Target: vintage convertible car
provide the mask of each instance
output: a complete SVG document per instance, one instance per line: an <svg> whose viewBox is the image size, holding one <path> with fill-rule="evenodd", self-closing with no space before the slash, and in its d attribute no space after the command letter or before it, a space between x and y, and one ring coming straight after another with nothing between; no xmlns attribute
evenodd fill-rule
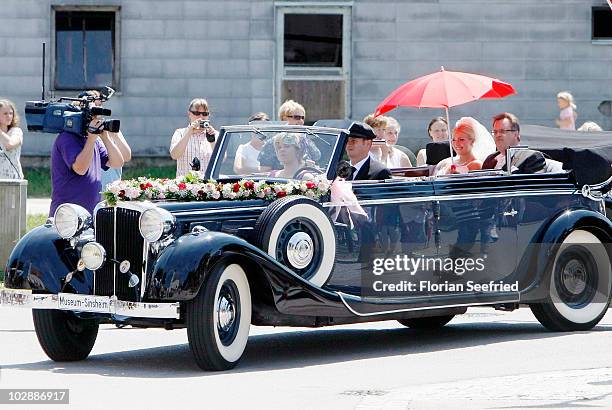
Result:
<svg viewBox="0 0 612 410"><path fill-rule="evenodd" d="M572 172L525 175L488 171L432 178L424 168L396 169L389 180L347 182L335 177L346 171L346 129L260 124L223 127L208 167L203 176L191 174L182 179L121 181L110 185L92 215L77 205L63 204L46 224L27 233L15 247L6 266L5 288L1 293L2 305L32 307L35 328L41 346L52 360L63 361L86 359L95 342L100 322L144 327L185 328L197 364L205 370L231 369L240 360L248 339L250 325L293 326L321 326L393 319L414 329L441 327L471 306L487 306L505 311L528 305L545 328L557 331L584 330L594 327L606 313L612 294L610 261L612 229L601 198L611 181L596 186L579 184ZM246 171L246 144L252 142L261 148L257 167Z"/></svg>

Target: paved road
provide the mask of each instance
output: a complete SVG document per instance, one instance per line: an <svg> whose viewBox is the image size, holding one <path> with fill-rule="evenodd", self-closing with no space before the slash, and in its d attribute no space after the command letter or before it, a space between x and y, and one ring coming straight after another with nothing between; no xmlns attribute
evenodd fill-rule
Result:
<svg viewBox="0 0 612 410"><path fill-rule="evenodd" d="M41 214L47 215L49 211L51 202L51 198L28 198L26 207L28 211L26 211L28 215Z"/></svg>
<svg viewBox="0 0 612 410"><path fill-rule="evenodd" d="M185 330L119 329L106 325L101 328L96 345L88 360L75 363L55 363L48 360L37 343L29 311L0 308L0 388L69 388L72 408L132 409L211 408L215 407L276 409L295 408L335 409L422 408L528 408L549 407L560 408L591 407L612 408L612 310L599 326L590 332L558 334L544 331L527 308L506 314L483 308L471 310L437 333L416 332L391 321L321 329L253 328L244 359L234 371L219 373L200 372L191 359Z"/></svg>

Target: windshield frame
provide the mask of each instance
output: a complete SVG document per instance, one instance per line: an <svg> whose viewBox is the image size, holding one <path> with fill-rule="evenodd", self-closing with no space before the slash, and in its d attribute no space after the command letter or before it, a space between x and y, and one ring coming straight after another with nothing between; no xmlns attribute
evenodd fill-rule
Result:
<svg viewBox="0 0 612 410"><path fill-rule="evenodd" d="M328 166L324 173L328 180L333 180L336 175L336 166L342 154L339 150L339 146L343 148L348 134L348 130L336 128L297 125L261 124L256 125L245 125L223 126L221 127L218 140L213 152L205 173L205 179L211 179L218 180L219 176L220 166L223 161L220 157L225 151L231 133L240 133L244 132L267 133L292 132L308 134L327 134L337 136L335 144L332 148L332 153L330 157ZM274 177L254 175L249 177L249 179L279 179ZM227 175L227 179L245 179L240 175Z"/></svg>

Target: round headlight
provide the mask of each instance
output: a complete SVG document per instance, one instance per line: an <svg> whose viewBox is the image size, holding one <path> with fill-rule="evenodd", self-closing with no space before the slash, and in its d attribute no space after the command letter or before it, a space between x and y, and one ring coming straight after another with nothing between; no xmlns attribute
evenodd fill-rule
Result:
<svg viewBox="0 0 612 410"><path fill-rule="evenodd" d="M81 258L85 265L85 267L91 270L96 270L100 268L105 261L106 256L106 252L102 245L96 242L89 242L83 246L81 253Z"/></svg>
<svg viewBox="0 0 612 410"><path fill-rule="evenodd" d="M144 239L150 242L155 242L167 235L173 230L175 222L174 216L164 209L158 208L154 208L144 211L141 215L139 221L139 226L140 232Z"/></svg>
<svg viewBox="0 0 612 410"><path fill-rule="evenodd" d="M61 204L56 210L54 216L54 225L57 231L62 238L67 239L71 238L79 234L89 227L91 223L91 214L81 206L73 204Z"/></svg>

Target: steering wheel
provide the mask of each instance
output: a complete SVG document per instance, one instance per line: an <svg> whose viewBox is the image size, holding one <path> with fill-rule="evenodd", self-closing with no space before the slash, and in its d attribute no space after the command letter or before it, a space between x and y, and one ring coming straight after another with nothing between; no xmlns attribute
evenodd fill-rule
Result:
<svg viewBox="0 0 612 410"><path fill-rule="evenodd" d="M323 172L322 170L316 167L312 166L306 166L299 168L296 172L293 177L293 179L294 179L302 180L306 173L322 174Z"/></svg>

